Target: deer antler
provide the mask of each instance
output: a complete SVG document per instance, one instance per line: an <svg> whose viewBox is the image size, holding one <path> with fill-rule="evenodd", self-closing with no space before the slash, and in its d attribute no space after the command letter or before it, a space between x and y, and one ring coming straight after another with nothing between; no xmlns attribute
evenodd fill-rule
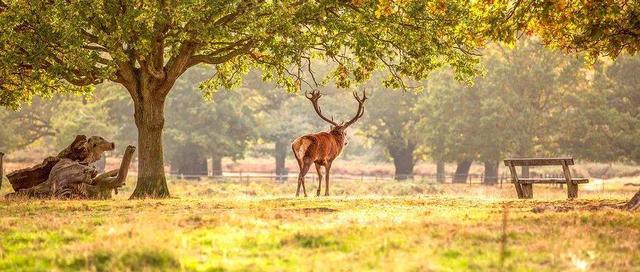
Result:
<svg viewBox="0 0 640 272"><path fill-rule="evenodd" d="M343 127L346 128L357 121L357 120L363 116L364 112L364 103L367 98L365 89L363 92L362 98L358 96L357 92L353 92L354 97L358 103L358 109L356 115L349 121L345 123L344 123Z"/></svg>
<svg viewBox="0 0 640 272"><path fill-rule="evenodd" d="M332 118L330 119L325 117L322 113L320 108L318 104L318 101L321 96L320 92L318 90L314 90L310 93L306 92L305 97L311 101L313 105L314 109L319 116L321 118L325 121L333 125L334 126L340 126L332 120L334 119Z"/></svg>

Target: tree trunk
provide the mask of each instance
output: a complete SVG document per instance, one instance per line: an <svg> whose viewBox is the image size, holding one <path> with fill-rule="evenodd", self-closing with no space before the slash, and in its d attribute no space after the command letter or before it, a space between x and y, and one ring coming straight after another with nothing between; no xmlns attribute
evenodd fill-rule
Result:
<svg viewBox="0 0 640 272"><path fill-rule="evenodd" d="M222 157L215 154L212 154L211 170L213 178L214 177L221 177L223 174L222 161Z"/></svg>
<svg viewBox="0 0 640 272"><path fill-rule="evenodd" d="M452 180L453 183L466 183L468 178L469 172L471 166L473 161L471 160L462 160L457 163L457 167L454 176Z"/></svg>
<svg viewBox="0 0 640 272"><path fill-rule="evenodd" d="M163 109L164 105L164 98L161 99L150 97L139 102L134 102L135 106L135 119L138 130L138 144L139 148L138 159L138 175L136 188L130 198L133 199L148 198L165 198L170 196L165 176L164 165L163 143L162 139L163 135L164 117Z"/></svg>
<svg viewBox="0 0 640 272"><path fill-rule="evenodd" d="M436 181L439 183L444 183L445 181L445 165L444 161L439 161L441 160L437 161L436 177Z"/></svg>
<svg viewBox="0 0 640 272"><path fill-rule="evenodd" d="M279 181L283 182L287 180L288 170L286 167L286 157L289 151L288 146L288 141L276 141L275 146L275 167L276 181Z"/></svg>
<svg viewBox="0 0 640 272"><path fill-rule="evenodd" d="M415 147L414 145L407 145L409 146L394 149L390 147L390 153L393 159L395 170L395 180L401 180L412 179L413 177L414 161L413 154Z"/></svg>
<svg viewBox="0 0 640 272"><path fill-rule="evenodd" d="M484 164L484 184L490 184L488 185L496 184L498 181L498 177L499 163L496 161L485 161Z"/></svg>

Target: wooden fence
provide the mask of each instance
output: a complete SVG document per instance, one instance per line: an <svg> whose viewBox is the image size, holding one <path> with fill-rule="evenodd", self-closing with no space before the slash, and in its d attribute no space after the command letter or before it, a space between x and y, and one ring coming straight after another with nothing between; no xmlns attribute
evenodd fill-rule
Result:
<svg viewBox="0 0 640 272"><path fill-rule="evenodd" d="M224 180L245 182L270 180L276 182L296 181L298 173L292 172L285 175L278 175L273 171L268 172L246 171L226 171L221 175L213 176L208 174L194 175L189 175L173 173L168 173L168 176L178 179L194 180L209 179L220 181ZM381 174L377 175L365 174L335 174L331 173L331 180L356 180L369 182L384 181L391 181L395 180L400 182L410 180L436 183L437 175L433 174L419 174L399 176L391 174ZM504 172L495 178L491 177L490 180L495 180L495 182L485 183L486 177L482 174L471 174L467 175L466 179L463 177L464 182L459 182L459 184L493 184L501 186L512 183L509 173ZM309 171L306 176L307 181L312 180L317 181L317 173ZM546 174L532 174L531 177L560 177L561 174L554 175ZM444 175L445 183L452 183L454 175Z"/></svg>

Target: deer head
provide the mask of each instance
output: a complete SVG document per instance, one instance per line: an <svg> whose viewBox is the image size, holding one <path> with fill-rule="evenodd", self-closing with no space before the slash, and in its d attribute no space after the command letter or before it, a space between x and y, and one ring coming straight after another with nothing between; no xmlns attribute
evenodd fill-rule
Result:
<svg viewBox="0 0 640 272"><path fill-rule="evenodd" d="M358 108L354 117L350 120L345 122L337 123L332 118L328 118L323 115L319 105L318 104L318 99L322 96L318 90L315 90L310 93L308 91L304 96L311 101L315 111L321 119L331 124L331 132L338 133L343 136L344 136L346 128L347 128L354 123L363 116L364 112L364 103L367 98L365 90L364 90L361 98L356 92L352 92L354 97L358 103Z"/></svg>

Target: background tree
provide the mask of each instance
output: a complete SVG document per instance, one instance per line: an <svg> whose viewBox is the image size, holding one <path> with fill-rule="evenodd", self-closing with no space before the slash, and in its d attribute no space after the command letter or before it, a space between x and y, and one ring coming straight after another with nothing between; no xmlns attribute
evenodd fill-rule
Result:
<svg viewBox="0 0 640 272"><path fill-rule="evenodd" d="M341 87L348 87L352 82L365 80L379 66L385 67L390 76L386 84L397 87L404 86L403 77L425 78L434 68L448 65L461 77L475 73L476 56L472 52L485 43L485 39L474 29L484 24L488 13L476 6L485 4L462 1L431 2L343 1L171 1L141 2L137 1L18 1L0 2L0 41L3 45L0 51L1 105L16 106L36 95L51 95L61 92L87 92L87 87L108 80L122 84L133 99L135 123L138 129L138 182L131 198L169 196L164 170L162 135L166 97L179 77L189 68L201 63L214 64L215 74L204 86L208 88L229 87L237 83L250 67L258 67L264 71L264 76L292 90L304 83L316 82L314 77L301 77L303 70L312 70L311 58L330 60L338 65L332 75Z"/></svg>
<svg viewBox="0 0 640 272"><path fill-rule="evenodd" d="M587 87L583 63L580 58L567 56L545 49L534 39L524 39L519 41L514 49L497 45L485 50L484 64L487 68L487 75L476 80L472 86L457 83L451 76L445 73L429 82L428 96L421 100L419 110L427 115L418 127L422 132L427 145L431 150L441 150L439 156L445 160L459 162L454 181L465 182L471 160L481 160L485 166L486 182L496 182L499 160L507 156L546 156L559 154L558 143L558 129L564 121L560 116L569 107L568 99L584 90ZM523 176L528 176L528 170L523 167Z"/></svg>
<svg viewBox="0 0 640 272"><path fill-rule="evenodd" d="M438 162L453 161L458 163L452 181L455 183L466 182L470 166L477 156L477 151L474 146L474 134L476 130L478 93L467 89L466 85L455 83L453 77L447 73L443 73L428 81L427 95L421 99L416 109L417 114L421 114L425 117L419 121L417 127L422 139L432 158ZM437 173L438 176L443 176L443 173Z"/></svg>
<svg viewBox="0 0 640 272"><path fill-rule="evenodd" d="M302 114L306 105L301 99L297 99L291 94L283 93L281 90L273 89L268 91L261 91L266 98L262 108L266 110L262 114L260 124L261 137L272 146L261 151L272 155L275 159L275 173L281 180L285 180L288 173L286 166L286 158L291 155L291 144L294 139L306 131L313 131L313 121L309 119L310 115Z"/></svg>
<svg viewBox="0 0 640 272"><path fill-rule="evenodd" d="M58 105L63 99L58 99L51 101L44 101L36 97L29 105L22 107L20 111L13 111L4 109L0 109L0 145L0 150L6 153L23 148L43 138L56 135L56 130L52 122L52 118Z"/></svg>
<svg viewBox="0 0 640 272"><path fill-rule="evenodd" d="M637 76L640 71L640 58L626 55L618 58L614 61L604 60L594 64L592 84L582 92L573 94L570 98L570 106L563 112L563 116L567 121L563 123L562 129L564 133L558 139L564 151L590 160L606 162L611 161L632 161L636 163L640 161L640 146L637 141L640 131L640 80Z"/></svg>
<svg viewBox="0 0 640 272"><path fill-rule="evenodd" d="M183 174L207 174L207 158L212 158L211 171L214 176L222 176L222 158L227 157L238 159L243 157L250 140L256 137L257 127L255 115L258 104L258 92L249 89L224 90L208 93L210 100L206 102L202 101L202 96L197 90L197 84L211 75L205 68L190 71L176 83L177 92L168 99L167 106L167 138L169 158L172 168Z"/></svg>
<svg viewBox="0 0 640 272"><path fill-rule="evenodd" d="M378 87L373 89L367 88L370 94L370 98L366 105L365 116L362 121L363 133L366 137L373 139L376 143L382 145L387 155L391 157L395 168L395 179L400 180L413 178L413 169L417 160L418 140L419 136L416 132L415 128L416 124L420 119L420 113L414 111L414 107L421 94L413 92L407 92L393 91ZM368 83L368 85L379 85L375 83Z"/></svg>
<svg viewBox="0 0 640 272"><path fill-rule="evenodd" d="M636 1L542 1L542 2L528 0L524 1L517 1L507 10L511 10L506 17L513 17L511 26L516 29L525 29L529 32L540 35L548 46L555 48L560 48L572 52L588 52L594 62L597 56L608 56L616 59L623 51L633 56L640 48L640 4ZM627 208L636 209L640 206L640 190L627 204Z"/></svg>

